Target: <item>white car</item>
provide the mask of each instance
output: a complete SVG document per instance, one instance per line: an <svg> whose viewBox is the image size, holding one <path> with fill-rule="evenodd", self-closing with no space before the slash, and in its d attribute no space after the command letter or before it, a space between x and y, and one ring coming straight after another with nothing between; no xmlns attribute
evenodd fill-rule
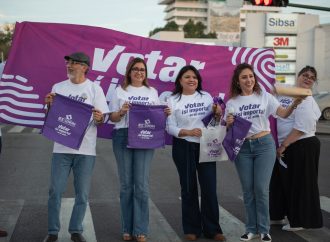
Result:
<svg viewBox="0 0 330 242"><path fill-rule="evenodd" d="M318 104L322 114L321 117L322 118L326 120L330 120L330 93L328 92L324 93L321 93L313 95L314 98L317 103Z"/></svg>

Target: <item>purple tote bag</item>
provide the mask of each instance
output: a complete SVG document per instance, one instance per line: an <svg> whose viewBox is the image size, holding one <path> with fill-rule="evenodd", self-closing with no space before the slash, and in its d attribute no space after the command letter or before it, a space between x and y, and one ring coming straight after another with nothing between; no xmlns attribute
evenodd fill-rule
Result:
<svg viewBox="0 0 330 242"><path fill-rule="evenodd" d="M153 106L146 105L132 104L129 113L128 141L127 148L146 149L153 149L165 146L165 141L166 115L163 110L168 106L164 105L151 105Z"/></svg>
<svg viewBox="0 0 330 242"><path fill-rule="evenodd" d="M41 132L47 138L65 146L75 149L79 149L83 138L87 129L92 122L90 121L92 113L93 106L80 102L59 94L56 94L54 98L53 103L47 114L45 122Z"/></svg>
<svg viewBox="0 0 330 242"><path fill-rule="evenodd" d="M223 141L223 146L225 149L227 153L228 157L231 161L234 161L237 155L238 154L248 132L252 124L251 122L247 120L237 116L235 116L234 122L227 132L227 133Z"/></svg>

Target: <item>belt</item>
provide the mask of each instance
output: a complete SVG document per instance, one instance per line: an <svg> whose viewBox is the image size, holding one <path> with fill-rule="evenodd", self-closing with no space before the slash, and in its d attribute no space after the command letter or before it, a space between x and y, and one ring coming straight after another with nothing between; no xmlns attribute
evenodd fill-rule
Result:
<svg viewBox="0 0 330 242"><path fill-rule="evenodd" d="M252 140L257 139L262 137L270 133L270 131L264 131L260 132L254 135L248 137L245 139Z"/></svg>

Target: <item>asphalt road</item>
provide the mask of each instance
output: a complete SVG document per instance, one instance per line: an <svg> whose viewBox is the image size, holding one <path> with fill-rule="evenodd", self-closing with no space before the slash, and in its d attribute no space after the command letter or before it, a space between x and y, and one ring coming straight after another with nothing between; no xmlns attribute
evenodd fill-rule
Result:
<svg viewBox="0 0 330 242"><path fill-rule="evenodd" d="M41 242L47 233L47 204L50 167L50 160L52 149L52 143L32 129L26 128L18 129L14 132L9 132L12 127L3 129L3 150L0 161L0 227L8 230L10 237L0 239L0 242L8 241L17 242ZM118 180L117 169L112 150L111 140L98 139L97 159L92 183L89 208L86 217L85 234L89 241L111 242L121 241L120 232L120 218ZM178 175L171 158L171 147L157 150L151 166L150 194L150 232L149 241L184 241L181 226L180 191ZM235 168L231 162L221 162L217 164L218 184L218 194L221 217L220 221L224 232L229 241L239 241L239 237L244 231L244 211L241 190ZM296 232L288 232L282 231L280 226L272 226L271 233L274 242L281 241L299 242L306 241L330 241L330 135L319 135L322 145L319 173L319 184L324 220L324 228L315 230L308 230ZM74 195L71 178L63 199L61 241L68 241L69 236L67 232L67 219L70 215ZM204 242L209 240L202 238L198 240Z"/></svg>

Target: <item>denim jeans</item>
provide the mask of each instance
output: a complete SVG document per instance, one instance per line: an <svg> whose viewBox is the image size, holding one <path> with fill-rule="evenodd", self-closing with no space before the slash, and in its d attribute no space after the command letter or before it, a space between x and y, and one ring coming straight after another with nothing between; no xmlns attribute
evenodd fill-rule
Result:
<svg viewBox="0 0 330 242"><path fill-rule="evenodd" d="M260 138L252 140L245 140L238 155L235 160L236 168L241 182L246 213L246 232L257 233L269 233L270 226L269 209L269 186L272 172L276 156L276 150L275 143L270 133Z"/></svg>
<svg viewBox="0 0 330 242"><path fill-rule="evenodd" d="M216 162L209 162L199 163L199 153L200 145L199 143L189 142L183 139L173 138L172 155L175 164L179 174L181 188L182 206L182 225L185 234L194 234L199 236L203 233L208 238L213 238L216 233L223 233L219 223L219 207L217 197L216 187L217 183L216 178ZM198 189L198 183L199 181L201 196L201 206L199 206Z"/></svg>
<svg viewBox="0 0 330 242"><path fill-rule="evenodd" d="M121 129L115 130L113 137L113 148L117 163L118 172L120 181L120 203L121 209L122 233L128 233L132 235L148 235L149 217L149 177L150 163L154 153L154 149L133 149L127 148L127 133L128 129L125 128Z"/></svg>
<svg viewBox="0 0 330 242"><path fill-rule="evenodd" d="M65 190L68 178L71 171L73 171L75 195L75 201L72 212L68 231L71 233L83 233L83 227L82 223L84 218L87 205L92 174L95 162L95 156L75 154L53 153L51 168L51 173L48 204L48 234L57 234L60 230L60 218L59 220L62 194Z"/></svg>

